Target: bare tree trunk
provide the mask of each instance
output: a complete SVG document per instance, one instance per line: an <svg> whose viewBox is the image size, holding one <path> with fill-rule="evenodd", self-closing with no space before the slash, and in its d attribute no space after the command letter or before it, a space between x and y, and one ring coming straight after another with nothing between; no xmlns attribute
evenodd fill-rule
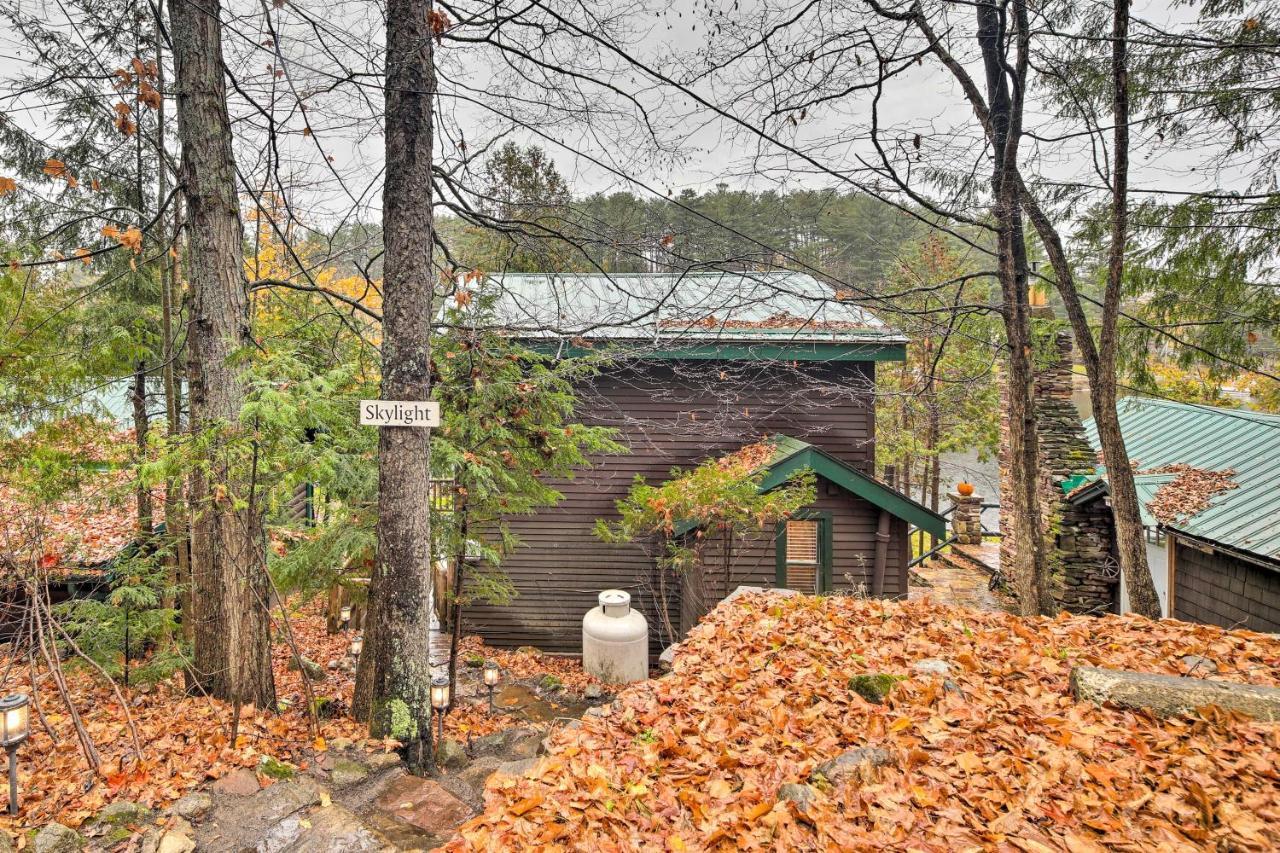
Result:
<svg viewBox="0 0 1280 853"><path fill-rule="evenodd" d="M1023 203L1047 253L1089 379L1091 404L1108 475L1118 555L1132 611L1153 618L1160 618L1161 608L1146 556L1145 536L1132 466L1121 434L1117 405L1117 331L1123 283L1124 257L1127 240L1127 184L1129 149L1129 108L1127 48L1129 14L1125 0L1115 0L1112 47L1113 117L1112 225L1107 277L1096 345L1061 239L1038 202L1023 185L1021 192Z"/></svg>
<svg viewBox="0 0 1280 853"><path fill-rule="evenodd" d="M208 467L192 477L191 505L195 514L192 546L195 674L206 691L219 698L274 709L275 695L270 656L269 615L270 587L266 572L262 520L251 498L252 480L233 459L226 434L236 428L244 395L242 376L231 360L237 351L251 343L247 295L242 268L242 235L225 87L219 0L175 0L171 5L171 33L176 73L179 133L182 146L181 174L187 219L192 306L189 333L191 426L208 443L205 458Z"/></svg>
<svg viewBox="0 0 1280 853"><path fill-rule="evenodd" d="M367 716L374 736L388 734L403 742L410 769L420 772L433 768L430 693L430 599L432 560L430 537L430 442L427 428L383 427L380 434L377 554L370 590L370 620L360 664L364 672L355 701L356 712ZM390 0L387 7L387 36L385 114L385 178L383 195L384 287L382 375L382 397L392 400L426 400L430 392L430 331L433 299L431 167L435 81L429 0Z"/></svg>
<svg viewBox="0 0 1280 853"><path fill-rule="evenodd" d="M1034 372L1028 296L1027 269L1017 174L1017 161L1027 64L1025 0L1015 0L1012 7L1018 42L1017 68L1009 69L1002 40L1005 35L1001 11L992 0L981 0L976 6L979 45L986 77L989 129L993 159L992 192L998 243L998 276L1002 294L1002 310L1009 352L1007 458L1012 493L1001 498L1011 504L1010 516L1017 565L1010 567L1021 612L1026 615L1055 612L1042 533L1037 471L1039 454L1034 403Z"/></svg>

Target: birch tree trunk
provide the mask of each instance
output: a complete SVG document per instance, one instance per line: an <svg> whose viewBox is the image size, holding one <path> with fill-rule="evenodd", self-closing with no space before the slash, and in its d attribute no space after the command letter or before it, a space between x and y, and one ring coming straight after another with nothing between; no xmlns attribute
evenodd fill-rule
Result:
<svg viewBox="0 0 1280 853"><path fill-rule="evenodd" d="M208 468L196 472L191 482L194 643L194 674L208 693L233 702L275 708L275 694L271 667L268 610L271 588L266 574L263 524L253 494L253 479L234 461L227 442L228 432L237 427L245 387L232 356L251 343L247 295L242 266L242 235L224 77L219 0L172 0L170 26L176 75L178 127L182 149L181 176L186 213L192 306L188 337L190 369L190 411L193 433L209 438L203 458Z"/></svg>
<svg viewBox="0 0 1280 853"><path fill-rule="evenodd" d="M377 554L370 588L369 619L354 704L357 714L368 717L372 734L400 739L411 771L433 770L430 693L430 592L431 586L429 429L385 426L380 434ZM384 280L382 364L382 396L389 400L427 400L430 392L430 328L433 302L431 161L433 142L433 99L436 86L429 0L390 0L387 7L387 38L385 112L385 177L383 200Z"/></svg>

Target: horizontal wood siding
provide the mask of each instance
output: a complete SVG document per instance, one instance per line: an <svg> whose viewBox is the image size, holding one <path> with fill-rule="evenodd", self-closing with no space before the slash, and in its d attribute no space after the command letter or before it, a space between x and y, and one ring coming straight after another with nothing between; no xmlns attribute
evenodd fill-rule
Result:
<svg viewBox="0 0 1280 853"><path fill-rule="evenodd" d="M1231 628L1242 628L1269 633L1280 632L1280 573L1233 557L1221 552L1206 553L1176 537L1171 537L1169 547L1176 548L1174 580L1174 616L1180 619Z"/></svg>
<svg viewBox="0 0 1280 853"><path fill-rule="evenodd" d="M613 369L580 390L577 418L584 423L616 427L631 454L601 458L571 480L551 483L565 495L561 504L535 514L511 519L511 528L523 544L502 565L520 594L508 607L469 607L468 628L503 646L533 645L548 651L578 653L581 647L581 621L601 590L613 587L628 590L651 623L655 648L671 639L659 636L657 599L666 591L673 596L673 579L656 576L652 544L606 545L592 534L596 518L616 518L614 502L625 495L637 474L653 484L669 478L672 468L689 469L703 460L779 432L801 438L850 463L870 467L874 437L873 396L874 364L861 362L801 364L796 367L768 363L670 362ZM873 547L875 518L870 514L836 535L837 583L847 563ZM672 596L674 629L679 629L678 601ZM772 556L762 570L772 583Z"/></svg>
<svg viewBox="0 0 1280 853"><path fill-rule="evenodd" d="M830 513L832 527L832 593L870 594L879 508L819 478L817 484L817 498L807 509ZM686 595L680 611L682 631L686 632L718 601L739 585L774 587L777 574L775 531L771 525L769 530L737 538L733 544L727 582L721 540L713 535L703 549L704 578L685 584L700 589L701 595ZM885 597L905 597L907 524L899 519L893 519L886 564Z"/></svg>

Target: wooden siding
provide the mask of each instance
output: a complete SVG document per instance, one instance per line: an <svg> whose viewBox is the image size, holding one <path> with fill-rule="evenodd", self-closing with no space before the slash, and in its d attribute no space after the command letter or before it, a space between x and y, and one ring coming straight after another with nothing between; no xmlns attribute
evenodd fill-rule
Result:
<svg viewBox="0 0 1280 853"><path fill-rule="evenodd" d="M1169 541L1169 548L1175 549L1174 596L1174 616L1180 619L1231 628L1242 628L1269 633L1280 632L1280 570L1272 570L1234 557L1219 551L1206 553L1174 535Z"/></svg>
<svg viewBox="0 0 1280 853"><path fill-rule="evenodd" d="M468 609L467 628L502 646L534 645L546 651L579 653L581 645L581 619L603 589L614 587L628 590L651 623L655 648L671 638L659 636L656 601L664 590L678 610L675 584L655 574L652 545L637 543L619 546L602 543L592 534L596 518L616 517L614 502L625 494L638 474L653 484L667 478L674 467L685 468L771 434L782 433L806 440L849 463L870 470L874 439L873 391L874 363L801 363L795 367L772 363L669 362L615 367L580 390L577 418L584 423L616 427L631 454L601 458L571 480L552 483L566 496L557 506L509 522L522 544L502 565L520 595L507 607L474 606ZM866 511L865 518L836 531L836 576L839 583L853 554L864 555L869 566L874 545L875 511ZM905 538L905 524L890 550L891 568ZM771 554L761 570L771 585L775 566ZM896 593L892 578L885 589Z"/></svg>
<svg viewBox="0 0 1280 853"><path fill-rule="evenodd" d="M768 530L737 539L733 544L727 580L723 567L723 549L717 539L704 546L704 577L684 580L684 594L679 612L682 636L719 600L740 585L775 587L777 565L775 531L772 524ZM870 594L879 508L819 478L816 499L806 508L829 514L832 526L832 593ZM906 557L909 553L907 523L894 517L890 532L884 592L886 597L894 598L907 596Z"/></svg>

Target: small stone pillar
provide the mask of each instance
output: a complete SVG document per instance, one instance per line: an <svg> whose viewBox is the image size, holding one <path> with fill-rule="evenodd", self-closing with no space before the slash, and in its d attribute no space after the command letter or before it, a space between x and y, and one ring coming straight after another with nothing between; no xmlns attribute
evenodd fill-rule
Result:
<svg viewBox="0 0 1280 853"><path fill-rule="evenodd" d="M948 493L954 508L951 517L951 528L957 545L982 545L982 530L981 517L983 498L976 494L965 496L955 493Z"/></svg>

